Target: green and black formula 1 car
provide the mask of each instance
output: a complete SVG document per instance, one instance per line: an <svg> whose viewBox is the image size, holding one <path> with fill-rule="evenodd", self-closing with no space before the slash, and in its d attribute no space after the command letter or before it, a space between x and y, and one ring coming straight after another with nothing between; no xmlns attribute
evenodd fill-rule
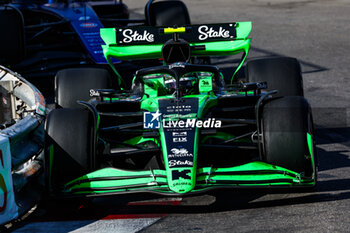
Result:
<svg viewBox="0 0 350 233"><path fill-rule="evenodd" d="M105 43L102 47L106 59L116 58L121 60L142 59L162 59L165 65L137 70L130 90L112 89L113 79L106 70L91 68L61 70L56 77L56 109L50 112L46 121L45 175L48 192L55 196L93 196L140 192L179 196L199 193L218 188L314 187L316 183L317 171L311 107L303 96L302 80L300 66L296 59L285 57L251 60L246 65L247 83L235 82L235 75L242 65L248 53L251 41L248 37L252 27L251 22L237 22L224 24L208 24L166 28L145 26L101 29L101 36ZM233 54L243 53L242 59L229 84L225 83L223 75L216 66L193 64L194 57ZM118 85L122 86L123 80L115 68Z"/></svg>

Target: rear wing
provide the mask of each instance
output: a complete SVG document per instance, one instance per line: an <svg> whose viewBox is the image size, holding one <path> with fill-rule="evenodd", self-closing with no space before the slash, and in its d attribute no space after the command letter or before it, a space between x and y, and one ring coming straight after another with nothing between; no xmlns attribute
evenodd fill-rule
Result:
<svg viewBox="0 0 350 233"><path fill-rule="evenodd" d="M234 75L242 65L249 51L251 38L247 38L252 28L252 22L234 22L236 23L214 24L189 25L189 27L169 28L145 26L132 26L121 28L100 28L100 35L105 43L102 47L104 55L110 65L113 66L111 58L116 58L120 60L145 59L158 59L162 57L162 48L164 43L171 38L173 33L180 33L179 37L187 41L191 47L200 49L192 49L191 56L221 56L232 55L243 52L242 60Z"/></svg>
<svg viewBox="0 0 350 233"><path fill-rule="evenodd" d="M154 59L161 58L161 52L163 44L168 40L172 38L170 34L161 34L161 30L177 32L175 28L166 28L146 26L130 26L132 27L120 28L101 28L100 33L101 36L106 45L102 45L103 51L105 57L114 57L121 60L138 59ZM221 24L192 25L188 28L191 28L189 33L180 34L180 38L185 40L190 43L191 46L205 46L205 50L196 50L192 51L193 56L229 55L235 54L244 51L248 52L250 43L248 36L252 28L252 22L235 22L237 23ZM184 28L177 28L178 32L183 32Z"/></svg>

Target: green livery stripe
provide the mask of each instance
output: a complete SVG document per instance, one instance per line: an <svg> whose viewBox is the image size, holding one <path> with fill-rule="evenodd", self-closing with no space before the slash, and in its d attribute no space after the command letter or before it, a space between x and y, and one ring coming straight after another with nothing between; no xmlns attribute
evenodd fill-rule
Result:
<svg viewBox="0 0 350 233"><path fill-rule="evenodd" d="M311 134L307 133L307 140L308 144L309 152L312 158L313 158L313 142Z"/></svg>
<svg viewBox="0 0 350 233"><path fill-rule="evenodd" d="M311 159L312 166L313 170L313 177L316 182L317 171L316 169L314 149L312 148L314 148L314 144L312 135L309 133L307 133L307 141L310 155ZM315 185L315 182L314 183Z"/></svg>

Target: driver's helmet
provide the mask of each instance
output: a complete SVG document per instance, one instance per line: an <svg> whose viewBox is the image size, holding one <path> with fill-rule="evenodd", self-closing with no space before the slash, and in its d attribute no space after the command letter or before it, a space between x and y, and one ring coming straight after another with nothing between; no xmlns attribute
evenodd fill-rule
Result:
<svg viewBox="0 0 350 233"><path fill-rule="evenodd" d="M182 95L197 94L198 92L198 79L196 75L197 74L189 73L181 77L179 82L180 86L179 88ZM164 81L165 87L168 93L171 94L175 92L176 90L176 81L175 77L165 74L164 77Z"/></svg>

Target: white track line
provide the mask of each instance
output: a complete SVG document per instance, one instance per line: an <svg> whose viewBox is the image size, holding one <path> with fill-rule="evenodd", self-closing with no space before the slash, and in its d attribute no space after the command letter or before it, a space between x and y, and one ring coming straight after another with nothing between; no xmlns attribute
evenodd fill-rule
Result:
<svg viewBox="0 0 350 233"><path fill-rule="evenodd" d="M54 233L70 232L79 233L90 233L95 232L110 233L128 233L137 232L149 226L159 220L167 214L124 214L110 215L105 217L101 219L91 220L85 220L49 221L43 221L31 222L27 224L22 227L12 231L16 233L24 232L47 233L47 232ZM168 199L142 201L129 203L128 205L132 206L139 205L171 205L169 206L181 204L181 198L166 198Z"/></svg>

